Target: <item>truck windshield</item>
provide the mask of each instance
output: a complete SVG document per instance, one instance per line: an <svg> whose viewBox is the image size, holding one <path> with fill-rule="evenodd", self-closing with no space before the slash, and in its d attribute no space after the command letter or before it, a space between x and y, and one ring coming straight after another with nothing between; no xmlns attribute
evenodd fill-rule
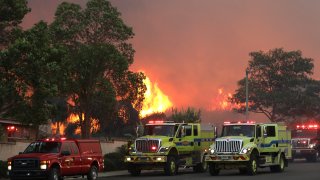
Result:
<svg viewBox="0 0 320 180"><path fill-rule="evenodd" d="M316 136L320 135L320 132L317 132L320 130L314 129L299 129L295 130L292 130L292 137L304 138L309 137L318 137Z"/></svg>
<svg viewBox="0 0 320 180"><path fill-rule="evenodd" d="M59 153L60 147L61 147L61 143L57 142L49 142L37 141L39 142L34 142L29 145L25 150L23 153Z"/></svg>
<svg viewBox="0 0 320 180"><path fill-rule="evenodd" d="M226 125L223 127L222 136L241 136L254 137L255 127L254 125Z"/></svg>
<svg viewBox="0 0 320 180"><path fill-rule="evenodd" d="M145 128L144 135L161 136L165 136L174 137L176 131L178 127L174 125L147 125Z"/></svg>

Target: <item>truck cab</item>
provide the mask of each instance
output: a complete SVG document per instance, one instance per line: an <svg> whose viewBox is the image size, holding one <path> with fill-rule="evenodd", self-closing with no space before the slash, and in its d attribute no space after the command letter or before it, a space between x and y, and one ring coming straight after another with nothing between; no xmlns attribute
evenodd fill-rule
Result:
<svg viewBox="0 0 320 180"><path fill-rule="evenodd" d="M221 169L231 169L238 168L241 173L246 173L249 175L256 175L258 167L270 167L270 170L276 172L282 172L288 164L288 159L291 159L291 144L290 146L291 136L290 132L287 128L286 125L277 123L257 123L250 121L243 122L239 121L240 122L225 122L223 126L221 137L217 138L214 143L210 146L209 154L205 157L209 165L209 171L211 175L218 175Z"/></svg>
<svg viewBox="0 0 320 180"><path fill-rule="evenodd" d="M31 143L24 151L15 156L8 159L8 172L10 179L17 179L22 178L26 179L45 178L52 180L56 180L61 179L66 176L82 176L86 175L89 180L97 179L98 175L98 172L103 170L104 166L102 153L100 143L98 140L74 140L63 138L46 138L48 139L39 140Z"/></svg>
<svg viewBox="0 0 320 180"><path fill-rule="evenodd" d="M164 121L149 121L144 127L142 136L138 137L129 148L129 155L124 158L128 166L128 171L134 176L139 176L142 169L159 169L163 168L166 175L176 175L179 166L192 167L195 172L202 172L207 169L207 165L204 160L204 156L207 152L211 143L212 143L215 137L215 129L210 125L206 126L199 123L179 123Z"/></svg>
<svg viewBox="0 0 320 180"><path fill-rule="evenodd" d="M298 124L292 131L292 147L293 159L298 158L304 158L309 162L315 162L319 159L320 149L320 126L317 124Z"/></svg>

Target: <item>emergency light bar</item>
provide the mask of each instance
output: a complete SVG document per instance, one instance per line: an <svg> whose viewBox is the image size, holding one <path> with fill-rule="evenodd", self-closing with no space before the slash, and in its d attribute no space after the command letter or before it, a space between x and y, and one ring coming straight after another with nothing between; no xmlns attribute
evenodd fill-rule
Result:
<svg viewBox="0 0 320 180"><path fill-rule="evenodd" d="M296 125L296 128L299 129L318 129L320 126L316 124L311 124L309 125Z"/></svg>
<svg viewBox="0 0 320 180"><path fill-rule="evenodd" d="M226 124L253 124L256 122L254 121L239 121L233 122L227 121L223 123Z"/></svg>
<svg viewBox="0 0 320 180"><path fill-rule="evenodd" d="M173 123L173 121L169 121L157 120L151 120L147 122L149 123L147 124L158 124L169 123Z"/></svg>

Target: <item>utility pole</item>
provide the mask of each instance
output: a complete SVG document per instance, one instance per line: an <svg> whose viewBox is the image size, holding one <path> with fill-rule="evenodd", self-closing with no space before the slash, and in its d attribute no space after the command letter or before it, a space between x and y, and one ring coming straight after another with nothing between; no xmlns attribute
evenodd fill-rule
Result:
<svg viewBox="0 0 320 180"><path fill-rule="evenodd" d="M246 120L247 122L249 117L248 110L248 75L249 71L247 67L246 72Z"/></svg>

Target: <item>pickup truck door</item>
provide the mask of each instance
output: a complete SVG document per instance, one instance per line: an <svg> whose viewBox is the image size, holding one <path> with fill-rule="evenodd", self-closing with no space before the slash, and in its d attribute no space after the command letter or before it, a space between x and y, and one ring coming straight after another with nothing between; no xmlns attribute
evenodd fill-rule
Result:
<svg viewBox="0 0 320 180"><path fill-rule="evenodd" d="M81 168L79 172L76 164L77 157L79 157L79 155L74 154L74 152L72 150L72 142L63 142L62 145L61 149L61 153L64 152L68 152L71 154L67 155L62 155L61 158L61 174L64 175L71 175L80 174L81 170Z"/></svg>
<svg viewBox="0 0 320 180"><path fill-rule="evenodd" d="M79 149L75 142L71 142L70 146L71 144L71 146L74 163L74 171L76 174L80 174L80 173L82 170L82 157L81 157Z"/></svg>

